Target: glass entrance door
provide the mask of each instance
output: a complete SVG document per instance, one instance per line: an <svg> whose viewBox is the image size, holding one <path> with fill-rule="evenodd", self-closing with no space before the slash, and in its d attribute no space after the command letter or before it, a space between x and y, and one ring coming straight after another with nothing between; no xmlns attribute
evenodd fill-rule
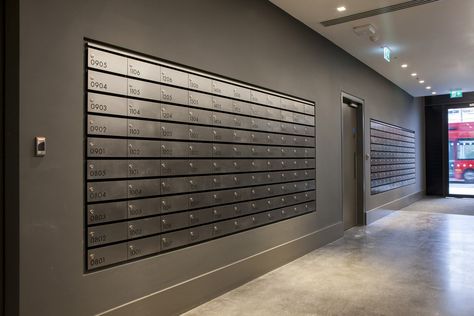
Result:
<svg viewBox="0 0 474 316"><path fill-rule="evenodd" d="M448 139L449 189L449 195L474 196L474 107L465 107L463 108L456 108L448 109Z"/></svg>

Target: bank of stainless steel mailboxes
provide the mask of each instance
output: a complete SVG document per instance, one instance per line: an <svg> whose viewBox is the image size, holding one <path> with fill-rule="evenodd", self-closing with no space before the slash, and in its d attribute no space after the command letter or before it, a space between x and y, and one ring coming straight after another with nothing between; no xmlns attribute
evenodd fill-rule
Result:
<svg viewBox="0 0 474 316"><path fill-rule="evenodd" d="M183 247L315 211L315 167L315 108L314 103L279 94L156 60L89 43L85 46L87 58L85 99L86 111L85 211L86 217L85 239L87 271ZM399 155L390 150L380 151L380 156L372 156L377 162L396 161L407 168L383 169L383 164L374 163L372 171L379 175L371 180L386 186L385 175L404 181L414 167L414 158L411 146L404 146L408 149ZM407 141L401 136L387 144L379 141L386 138L383 129L372 135L376 146L399 146Z"/></svg>
<svg viewBox="0 0 474 316"><path fill-rule="evenodd" d="M371 157L370 162L371 170L371 194L376 194L395 189L404 186L416 183L416 160L415 137L415 132L410 130L376 120L370 120Z"/></svg>

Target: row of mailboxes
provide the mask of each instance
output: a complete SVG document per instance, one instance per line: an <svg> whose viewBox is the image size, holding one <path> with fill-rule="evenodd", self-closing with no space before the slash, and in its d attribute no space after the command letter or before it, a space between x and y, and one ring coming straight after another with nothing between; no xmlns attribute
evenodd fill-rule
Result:
<svg viewBox="0 0 474 316"><path fill-rule="evenodd" d="M415 148L415 143L411 142L407 142L396 140L383 138L371 136L371 143L376 144L388 145L402 147Z"/></svg>
<svg viewBox="0 0 474 316"><path fill-rule="evenodd" d="M255 145L248 145L217 143L204 143L181 141L171 141L128 139L106 138L89 137L87 141L87 156L91 158L187 158L282 158L286 157L303 158L315 158L315 147L295 147Z"/></svg>
<svg viewBox="0 0 474 316"><path fill-rule="evenodd" d="M250 185L259 185L282 182L282 172L273 172L270 173L230 174L207 176L181 177L150 179L125 180L113 181L87 182L87 202L94 202L133 198L138 198L163 195L168 195L192 192L207 191L211 191L234 188L247 187ZM303 179L307 177L304 172L301 172L299 177ZM284 177L292 177L291 172Z"/></svg>
<svg viewBox="0 0 474 316"><path fill-rule="evenodd" d="M162 231L161 233L148 237L133 239L120 243L107 246L92 248L87 251L87 265L88 269L94 269L133 259L174 249L180 247L235 233L248 229L279 221L284 219L315 211L315 201L308 201L308 202L253 214L215 222L210 224L206 224L183 229L176 230L171 232ZM165 225L170 218L156 218L143 223L146 227L137 226L137 222L131 222L125 229L125 234L142 229L152 230L153 225ZM189 218L190 214L185 213L182 218ZM212 213L207 217L212 219ZM120 234L124 234L121 229ZM112 233L115 237L117 233Z"/></svg>
<svg viewBox="0 0 474 316"><path fill-rule="evenodd" d="M86 117L85 132L85 205L86 218L85 239L88 270L174 249L315 211L316 186L315 107L312 103L257 88L156 60L100 47L87 47L87 58L85 102Z"/></svg>
<svg viewBox="0 0 474 316"><path fill-rule="evenodd" d="M414 131L403 128L390 124L378 121L371 119L370 124L370 128L374 131L378 131L386 133L385 135L390 135L389 139L390 138L394 139L398 136L402 136L407 137L413 139L415 138L415 133Z"/></svg>
<svg viewBox="0 0 474 316"><path fill-rule="evenodd" d="M96 136L113 136L135 138L144 138L169 139L192 141L219 142L258 144L267 144L297 146L314 147L314 137L309 136L287 135L274 133L211 127L183 124L120 118L98 115L88 115L88 124L87 131L89 135Z"/></svg>
<svg viewBox="0 0 474 316"><path fill-rule="evenodd" d="M376 186L371 188L371 194L377 194L392 190L416 183L416 178L414 177L412 178L407 180L399 181L382 185Z"/></svg>
<svg viewBox="0 0 474 316"><path fill-rule="evenodd" d="M87 160L87 180L123 178L159 177L185 175L211 174L232 173L243 173L269 171L277 171L307 169L315 169L315 159L310 159L303 158L299 159L230 159L210 160L206 159L192 160L175 159L135 160Z"/></svg>
<svg viewBox="0 0 474 316"><path fill-rule="evenodd" d="M414 133L413 132L413 136L405 136L391 133L377 130L375 129L371 129L370 133L372 137L373 136L385 139L390 139L400 141L402 141L406 143L415 143Z"/></svg>

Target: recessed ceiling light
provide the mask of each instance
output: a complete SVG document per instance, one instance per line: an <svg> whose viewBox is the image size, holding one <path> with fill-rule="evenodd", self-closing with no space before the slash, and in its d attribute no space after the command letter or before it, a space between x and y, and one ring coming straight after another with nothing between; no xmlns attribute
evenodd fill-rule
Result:
<svg viewBox="0 0 474 316"><path fill-rule="evenodd" d="M422 84L426 81L423 80L419 80L419 83Z"/></svg>
<svg viewBox="0 0 474 316"><path fill-rule="evenodd" d="M438 93L434 91L433 90L432 95L436 95Z"/></svg>
<svg viewBox="0 0 474 316"><path fill-rule="evenodd" d="M431 86L427 86L426 89L429 90L431 89Z"/></svg>
<svg viewBox="0 0 474 316"><path fill-rule="evenodd" d="M411 75L412 77L416 77L417 75L417 73L412 73Z"/></svg>
<svg viewBox="0 0 474 316"><path fill-rule="evenodd" d="M339 6L341 7L337 7L337 11L342 12L346 11L346 7L344 6Z"/></svg>
<svg viewBox="0 0 474 316"><path fill-rule="evenodd" d="M401 66L402 68L406 68L409 66L406 64L402 64Z"/></svg>

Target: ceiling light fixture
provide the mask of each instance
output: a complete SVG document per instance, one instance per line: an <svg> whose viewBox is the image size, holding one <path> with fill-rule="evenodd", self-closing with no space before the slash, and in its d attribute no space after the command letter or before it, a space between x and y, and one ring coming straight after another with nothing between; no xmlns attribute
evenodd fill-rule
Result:
<svg viewBox="0 0 474 316"><path fill-rule="evenodd" d="M431 86L427 86L426 89L429 90L431 89Z"/></svg>
<svg viewBox="0 0 474 316"><path fill-rule="evenodd" d="M337 10L338 12L342 12L346 11L346 7L344 6L339 6L341 7L337 7Z"/></svg>
<svg viewBox="0 0 474 316"><path fill-rule="evenodd" d="M406 64L402 64L401 66L402 68L406 68L409 66Z"/></svg>
<svg viewBox="0 0 474 316"><path fill-rule="evenodd" d="M426 81L423 80L419 80L419 83L422 84Z"/></svg>
<svg viewBox="0 0 474 316"><path fill-rule="evenodd" d="M416 77L417 75L417 73L412 73L411 75L412 77Z"/></svg>
<svg viewBox="0 0 474 316"><path fill-rule="evenodd" d="M434 91L433 90L432 95L436 95L438 93Z"/></svg>

